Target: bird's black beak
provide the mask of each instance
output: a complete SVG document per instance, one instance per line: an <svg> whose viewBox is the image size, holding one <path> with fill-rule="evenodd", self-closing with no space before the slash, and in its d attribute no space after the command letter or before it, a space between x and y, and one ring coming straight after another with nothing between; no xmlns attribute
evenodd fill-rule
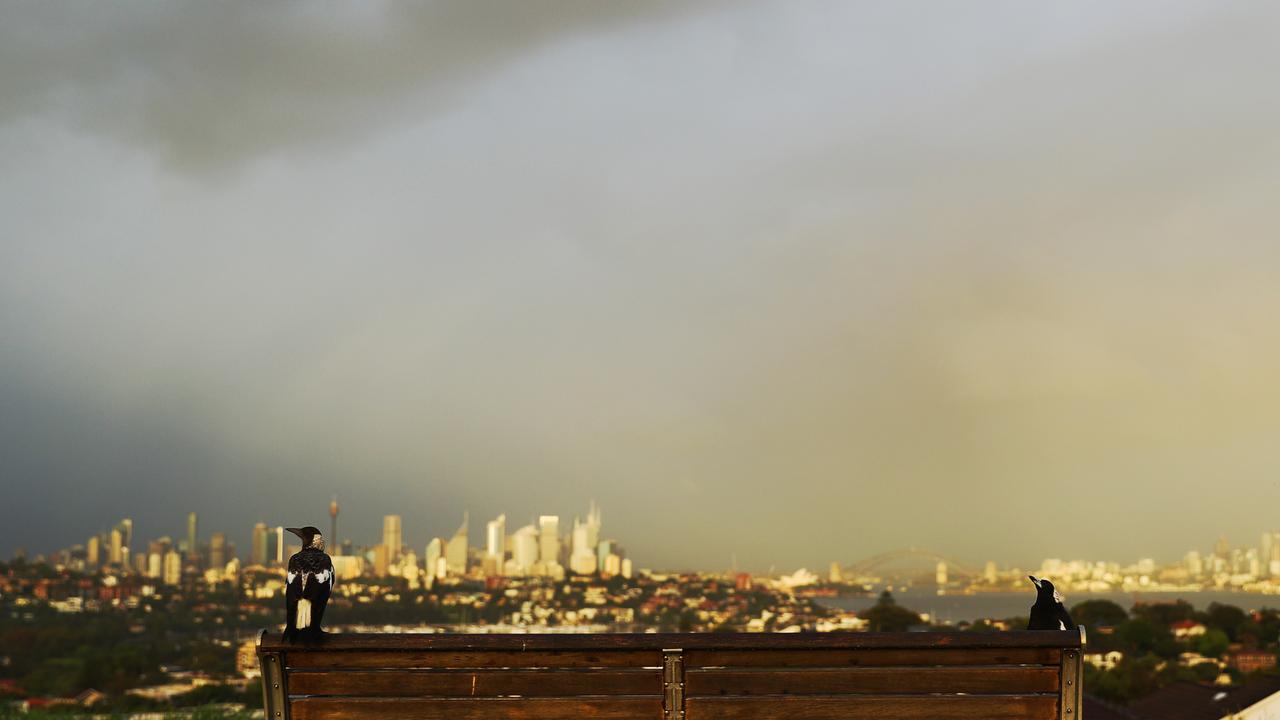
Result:
<svg viewBox="0 0 1280 720"><path fill-rule="evenodd" d="M303 539L303 535L300 528L284 528L289 532L297 536L301 539Z"/></svg>
<svg viewBox="0 0 1280 720"><path fill-rule="evenodd" d="M1037 588L1041 588L1041 581L1034 576L1029 576L1029 578Z"/></svg>

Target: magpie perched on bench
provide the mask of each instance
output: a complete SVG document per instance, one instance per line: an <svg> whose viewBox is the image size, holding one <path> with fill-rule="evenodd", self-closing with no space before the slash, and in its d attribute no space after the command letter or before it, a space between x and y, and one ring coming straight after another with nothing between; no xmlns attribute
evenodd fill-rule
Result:
<svg viewBox="0 0 1280 720"><path fill-rule="evenodd" d="M1029 622L1027 630L1068 630L1076 627L1063 603L1063 599L1048 579L1038 579L1034 576L1028 576L1037 589L1037 599L1031 608Z"/></svg>
<svg viewBox="0 0 1280 720"><path fill-rule="evenodd" d="M324 539L319 530L311 525L303 528L285 528L302 539L302 550L290 557L287 568L286 603L286 625L283 635L284 640L291 642L298 640L310 643L318 642L323 636L321 625L324 613L334 582L334 572L331 559L324 551L325 546Z"/></svg>

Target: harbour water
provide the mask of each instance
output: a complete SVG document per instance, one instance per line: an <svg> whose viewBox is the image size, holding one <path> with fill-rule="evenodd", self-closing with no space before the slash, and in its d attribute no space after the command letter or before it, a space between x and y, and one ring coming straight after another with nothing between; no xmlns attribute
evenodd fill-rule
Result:
<svg viewBox="0 0 1280 720"><path fill-rule="evenodd" d="M893 591L893 596L900 605L920 613L928 613L935 622L952 623L982 619L1001 619L1025 617L1035 598L1034 592L1003 592L937 595L932 589L907 588ZM1068 608L1089 599L1102 599L1111 600L1127 610L1137 603L1172 602L1181 599L1202 610L1213 602L1237 606L1247 611L1265 608L1280 608L1280 596L1224 591L1172 591L1168 592L1138 592L1070 593L1065 597ZM856 611L867 609L877 602L877 595L822 598L819 602L830 607Z"/></svg>

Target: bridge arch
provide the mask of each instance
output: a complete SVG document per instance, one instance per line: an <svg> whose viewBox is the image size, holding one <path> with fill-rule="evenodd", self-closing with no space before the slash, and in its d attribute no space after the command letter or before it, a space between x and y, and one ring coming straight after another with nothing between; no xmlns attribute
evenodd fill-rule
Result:
<svg viewBox="0 0 1280 720"><path fill-rule="evenodd" d="M981 572L951 557L942 555L929 550L914 548L908 548L889 551L853 562L842 566L842 573L857 575L866 575L878 568L885 566L902 559L922 559L946 563L948 575L952 576L977 577Z"/></svg>

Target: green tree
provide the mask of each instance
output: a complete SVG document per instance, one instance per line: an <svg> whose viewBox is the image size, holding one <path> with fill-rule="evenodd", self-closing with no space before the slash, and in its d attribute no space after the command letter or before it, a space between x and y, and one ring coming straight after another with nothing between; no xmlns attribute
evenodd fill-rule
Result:
<svg viewBox="0 0 1280 720"><path fill-rule="evenodd" d="M1205 625L1221 630L1234 642L1239 641L1241 628L1248 619L1244 611L1235 606L1213 602L1208 607L1205 614Z"/></svg>
<svg viewBox="0 0 1280 720"><path fill-rule="evenodd" d="M1128 620L1128 615L1122 607L1116 603L1103 599L1093 599L1078 603L1070 609L1070 614L1077 624L1085 625L1091 629L1099 627L1115 627Z"/></svg>
<svg viewBox="0 0 1280 720"><path fill-rule="evenodd" d="M1132 617L1145 619L1157 626L1168 629L1176 622L1191 619L1195 616L1195 608L1189 603L1181 599L1174 602L1150 603L1139 603L1134 605L1132 609Z"/></svg>
<svg viewBox="0 0 1280 720"><path fill-rule="evenodd" d="M890 593L886 590L881 595L876 605L862 613L862 618L868 622L869 629L874 632L905 632L913 626L920 625L922 620L919 614L898 605Z"/></svg>
<svg viewBox="0 0 1280 720"><path fill-rule="evenodd" d="M1197 652L1207 657L1220 658L1228 648L1230 640L1226 633L1216 628L1211 628L1197 638L1194 645Z"/></svg>

